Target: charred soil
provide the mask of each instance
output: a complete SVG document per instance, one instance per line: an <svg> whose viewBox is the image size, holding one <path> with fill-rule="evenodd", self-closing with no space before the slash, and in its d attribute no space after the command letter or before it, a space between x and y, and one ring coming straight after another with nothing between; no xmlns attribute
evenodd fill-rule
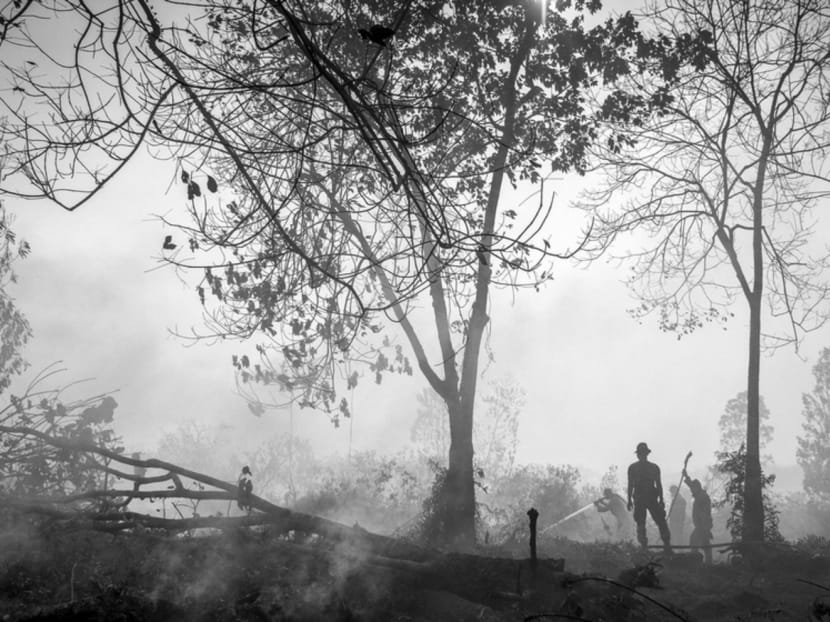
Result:
<svg viewBox="0 0 830 622"><path fill-rule="evenodd" d="M827 549L779 546L722 558L722 563L705 567L694 554L648 555L628 545L603 543L582 544L560 539L539 540L539 563L532 569L524 548L486 547L471 553L448 553L406 544L380 553L359 536L335 541L311 534L281 533L267 527L178 535L156 531L110 534L85 529L52 531L24 523L0 536L0 621L101 620L217 621L221 620L376 621L561 620L622 621L699 620L703 621L830 620L830 560Z"/></svg>

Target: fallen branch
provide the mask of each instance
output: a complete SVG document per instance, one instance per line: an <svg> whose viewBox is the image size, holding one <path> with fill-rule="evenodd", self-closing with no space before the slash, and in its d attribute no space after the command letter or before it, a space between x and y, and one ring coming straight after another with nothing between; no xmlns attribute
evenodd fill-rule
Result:
<svg viewBox="0 0 830 622"><path fill-rule="evenodd" d="M269 524L273 524L280 520L269 514L259 513L239 517L219 516L196 516L188 518L174 519L162 518L137 512L121 511L95 513L82 510L73 511L54 507L51 503L45 502L41 499L27 499L3 498L4 504L24 512L39 514L52 518L69 521L93 528L108 522L112 527L120 526L122 530L139 527L172 531L183 531L200 528L211 528L224 529Z"/></svg>
<svg viewBox="0 0 830 622"><path fill-rule="evenodd" d="M139 468L163 470L166 475L149 477L130 474L116 470L119 476L134 482L134 489L95 490L59 497L18 499L15 503L18 507L57 518L89 521L95 528L105 531L122 531L138 524L173 530L183 530L221 525L237 525L270 524L283 534L292 531L311 533L338 540L359 540L383 557L402 558L419 561L433 557L435 553L399 540L371 533L359 527L351 527L320 517L291 511L252 494L249 503L252 508L265 514L267 518L196 517L183 519L167 519L130 512L119 512L107 521L102 518L105 514L79 509L66 515L54 506L96 499L112 499L116 500L147 499L236 500L238 494L237 485L161 460L130 457L88 442L55 437L36 429L18 426L0 426L0 433L37 439L54 447L72 452L98 455L117 463ZM140 490L139 485L168 481L173 481L173 490ZM219 490L189 490L182 485L182 477ZM99 470L114 470L96 462Z"/></svg>
<svg viewBox="0 0 830 622"><path fill-rule="evenodd" d="M821 584L811 581L804 579L799 579L801 578L797 579L796 580L796 581L819 588L826 591L830 592L830 588Z"/></svg>
<svg viewBox="0 0 830 622"><path fill-rule="evenodd" d="M178 498L196 500L231 500L236 499L237 495L222 491L204 491L188 490L183 487L179 489L153 490L119 489L101 490L93 490L61 497L31 497L32 501L44 503L67 504L87 500L107 498L123 498L148 500L170 498Z"/></svg>

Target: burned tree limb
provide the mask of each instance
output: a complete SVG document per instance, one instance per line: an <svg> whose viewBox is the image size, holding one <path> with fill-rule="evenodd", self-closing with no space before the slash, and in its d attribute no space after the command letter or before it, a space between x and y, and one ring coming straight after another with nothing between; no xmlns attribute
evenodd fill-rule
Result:
<svg viewBox="0 0 830 622"><path fill-rule="evenodd" d="M133 481L135 485L141 486L140 485L164 482L172 479L172 474L168 473L163 475L148 477L131 474L108 467L102 467L102 471L122 479Z"/></svg>
<svg viewBox="0 0 830 622"><path fill-rule="evenodd" d="M139 527L172 531L182 531L200 528L210 528L223 529L263 525L275 522L274 516L262 513L235 517L217 516L197 516L181 519L162 518L132 511L110 511L97 513L80 510L71 510L58 507L40 500L29 500L9 498L3 500L6 506L24 512L38 514L52 518L77 522L81 525L96 529L106 525L111 529L124 530Z"/></svg>
<svg viewBox="0 0 830 622"><path fill-rule="evenodd" d="M88 522L91 527L104 531L121 531L138 526L180 531L204 527L227 528L269 524L278 534L293 531L316 534L333 540L358 541L382 557L401 558L418 561L431 557L431 553L417 546L320 517L296 512L276 505L256 495L251 495L249 504L259 512L246 517L198 517L173 519L161 518L125 510L129 501L137 499L236 500L238 491L236 485L162 460L132 457L83 441L55 437L36 429L19 426L0 426L0 434L33 439L74 454L90 454L104 457L110 461L144 469L164 470L166 474L155 476L140 476L123 472L93 460L91 468L116 475L134 483L135 487L128 489L85 490L62 496L16 498L12 496L4 496L3 503L23 511L36 513L54 518ZM109 500L117 502L118 511L97 511L91 508L63 509L75 503L95 500ZM138 485L171 481L173 487L165 490L141 490ZM189 490L182 482L183 477L216 490Z"/></svg>
<svg viewBox="0 0 830 622"><path fill-rule="evenodd" d="M164 470L169 471L171 479L173 474L193 480L232 493L236 493L236 485L157 459L142 459L130 457L96 445L86 442L55 437L35 429L17 426L16 427L0 426L0 433L33 437L58 448L76 452L96 454L120 463L135 467Z"/></svg>
<svg viewBox="0 0 830 622"><path fill-rule="evenodd" d="M165 499L215 500L236 500L236 495L221 491L199 491L176 487L175 489L157 490L116 489L104 490L92 490L68 496L41 498L35 498L36 502L59 504L69 504L80 501L98 499L140 499L144 500Z"/></svg>

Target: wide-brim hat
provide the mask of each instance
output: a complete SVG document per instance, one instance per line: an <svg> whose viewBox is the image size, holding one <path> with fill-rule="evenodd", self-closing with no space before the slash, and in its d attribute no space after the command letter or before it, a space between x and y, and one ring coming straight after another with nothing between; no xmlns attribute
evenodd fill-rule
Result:
<svg viewBox="0 0 830 622"><path fill-rule="evenodd" d="M635 452L636 454L643 453L647 453L645 454L651 453L651 450L650 450L645 442L640 442L637 446Z"/></svg>

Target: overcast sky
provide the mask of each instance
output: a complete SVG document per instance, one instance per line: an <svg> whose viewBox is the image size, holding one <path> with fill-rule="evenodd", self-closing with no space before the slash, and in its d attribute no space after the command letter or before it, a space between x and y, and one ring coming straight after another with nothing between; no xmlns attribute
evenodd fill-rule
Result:
<svg viewBox="0 0 830 622"><path fill-rule="evenodd" d="M16 230L32 244L32 256L18 264L19 284L11 291L32 325L35 337L25 353L33 372L57 360L63 360L65 382L92 377L79 391L93 393L114 390L119 403L115 425L130 450L153 451L161 434L188 420L228 424L253 447L265 436L288 429L288 413L271 411L256 419L235 391L230 353L246 351L241 343L189 344L171 333L200 327L200 305L193 289L168 268L157 269L165 227L153 216L182 208L179 184L168 192L175 165L142 159L130 167L116 184L73 214L47 203L6 200L17 217ZM644 439L653 449L652 458L668 472L678 470L687 451L694 451L696 464L709 464L718 443L717 421L727 400L746 388L746 317L740 304L726 330L710 325L681 340L661 332L650 318L639 324L625 313L633 299L620 281L624 272L602 263L583 270L562 263L558 278L540 292L496 293L493 298L490 347L496 360L488 366L482 358L483 382L512 376L527 392L527 406L520 420L519 461L579 465L589 477L616 463L621 469L632 460L635 444ZM819 349L830 344L830 333L826 330L809 336L802 349L803 361L788 348L762 360L762 389L776 431L771 451L778 465L793 464L801 419L801 394L813 387L811 368ZM365 381L355 394L352 448L392 451L406 446L417 406L414 396L427 385L418 374L412 377L386 377L382 387ZM335 430L323 413L305 411L295 414L296 432L312 439L319 454L347 452L349 444L349 424ZM563 197L552 215L551 228L567 221Z"/></svg>

